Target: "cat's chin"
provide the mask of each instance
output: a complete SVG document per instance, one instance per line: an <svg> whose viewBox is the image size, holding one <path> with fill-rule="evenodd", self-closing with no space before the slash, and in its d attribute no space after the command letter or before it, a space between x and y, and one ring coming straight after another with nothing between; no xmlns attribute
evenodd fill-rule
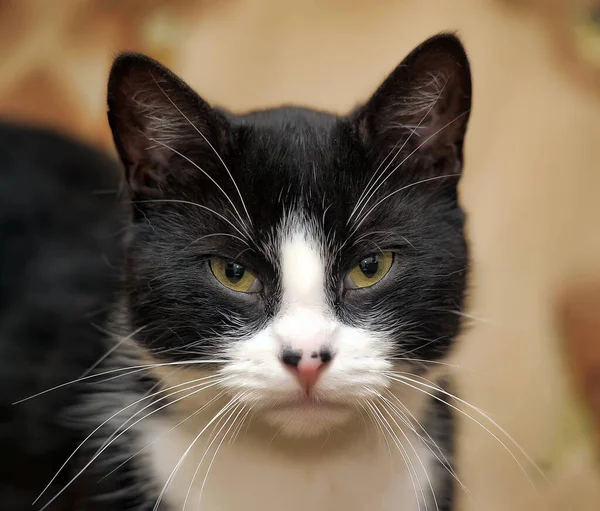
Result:
<svg viewBox="0 0 600 511"><path fill-rule="evenodd" d="M279 405L265 410L262 414L263 420L276 429L280 435L295 437L317 437L330 432L332 428L338 428L349 422L357 415L357 411L351 406L334 403L292 402L283 405Z"/></svg>

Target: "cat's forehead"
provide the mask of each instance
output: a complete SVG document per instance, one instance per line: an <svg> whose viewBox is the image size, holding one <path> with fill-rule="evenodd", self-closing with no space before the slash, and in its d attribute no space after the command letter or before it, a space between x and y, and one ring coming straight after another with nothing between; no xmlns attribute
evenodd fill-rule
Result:
<svg viewBox="0 0 600 511"><path fill-rule="evenodd" d="M340 156L340 151L344 142L339 135L340 120L333 115L296 108L282 108L252 113L232 119L239 153L249 172L267 172L293 180L314 177L314 169L326 173Z"/></svg>

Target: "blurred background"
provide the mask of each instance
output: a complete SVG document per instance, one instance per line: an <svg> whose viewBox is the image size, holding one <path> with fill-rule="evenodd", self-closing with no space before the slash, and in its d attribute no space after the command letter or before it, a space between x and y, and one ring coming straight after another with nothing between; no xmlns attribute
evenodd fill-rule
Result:
<svg viewBox="0 0 600 511"><path fill-rule="evenodd" d="M481 408L516 439L547 475L550 485L530 472L539 489L537 493L514 461L492 437L471 420L462 420L458 457L460 477L474 496L463 495L460 510L600 510L600 466L595 434L600 431L600 3L582 0L187 0L0 0L0 117L53 126L112 152L112 143L106 119L105 88L109 66L116 53L123 50L143 51L169 66L210 102L238 111L283 104L301 104L344 113L365 98L412 48L438 31L458 31L471 57L474 86L473 108L466 150L466 167L460 195L468 214L473 260L470 306L471 324L455 357L462 398ZM515 446L510 449L528 467Z"/></svg>

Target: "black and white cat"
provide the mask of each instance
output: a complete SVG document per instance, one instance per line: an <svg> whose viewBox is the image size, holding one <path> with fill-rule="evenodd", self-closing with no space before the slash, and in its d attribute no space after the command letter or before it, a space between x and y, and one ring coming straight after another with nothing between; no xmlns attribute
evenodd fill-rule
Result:
<svg viewBox="0 0 600 511"><path fill-rule="evenodd" d="M443 405L431 397L437 362L446 357L458 333L468 265L463 213L456 199L471 95L469 64L461 43L452 35L438 35L418 47L400 64L366 104L345 117L299 108L280 108L238 115L212 108L169 70L142 55L124 54L115 61L109 81L109 118L135 205L135 232L127 266L127 309L130 331L167 397L165 407L139 423L140 446L151 461L162 499L175 509L240 510L391 510L448 509L452 498L448 438L452 425Z"/></svg>
<svg viewBox="0 0 600 511"><path fill-rule="evenodd" d="M108 83L109 120L125 170L133 208L133 227L125 269L124 290L112 327L120 332L95 370L105 379L88 387L75 412L85 426L78 452L65 466L73 483L86 476L94 504L84 509L138 509L232 511L334 511L451 510L453 498L453 422L439 385L444 385L444 363L458 336L467 276L468 255L457 191L463 163L463 144L471 102L470 66L460 41L444 33L421 44L397 67L368 101L347 116L289 107L236 115L210 106L177 77L152 59L136 54L122 54L114 63ZM110 490L94 492L94 473Z"/></svg>

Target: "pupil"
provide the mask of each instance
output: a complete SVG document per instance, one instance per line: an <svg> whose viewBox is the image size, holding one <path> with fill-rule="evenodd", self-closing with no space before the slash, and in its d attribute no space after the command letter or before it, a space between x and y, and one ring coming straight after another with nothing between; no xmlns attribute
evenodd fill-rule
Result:
<svg viewBox="0 0 600 511"><path fill-rule="evenodd" d="M227 263L225 271L226 276L230 282L234 283L238 283L243 277L245 273L245 269L243 266L231 261Z"/></svg>
<svg viewBox="0 0 600 511"><path fill-rule="evenodd" d="M362 272L367 278L371 278L376 275L379 267L379 255L372 255L362 260L359 265Z"/></svg>

